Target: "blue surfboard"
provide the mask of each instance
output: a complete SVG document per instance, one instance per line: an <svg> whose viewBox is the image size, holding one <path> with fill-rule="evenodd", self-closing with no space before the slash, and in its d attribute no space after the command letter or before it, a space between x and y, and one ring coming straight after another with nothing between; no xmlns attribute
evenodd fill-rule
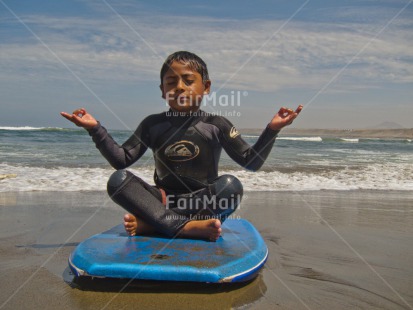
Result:
<svg viewBox="0 0 413 310"><path fill-rule="evenodd" d="M232 282L242 282L250 280L257 276L259 271L264 265L268 255L268 250L264 241L259 233L251 223L243 219L227 219L222 228L222 236L215 242L201 240L174 238L176 239L167 238L159 235L130 237L125 233L123 225L119 225L105 232L92 236L79 244L69 257L69 266L76 277L114 278L148 280L203 282L215 283Z"/></svg>

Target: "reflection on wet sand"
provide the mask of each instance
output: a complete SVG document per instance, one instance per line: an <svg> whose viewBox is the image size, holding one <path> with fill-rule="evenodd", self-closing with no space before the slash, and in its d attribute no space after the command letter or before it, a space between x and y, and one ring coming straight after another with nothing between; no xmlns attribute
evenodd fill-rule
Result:
<svg viewBox="0 0 413 310"><path fill-rule="evenodd" d="M227 309L247 306L255 302L264 296L266 292L266 287L261 274L255 279L246 283L221 283L223 284L209 283L179 282L161 281L150 281L119 279L85 278L77 278L73 276L68 267L62 276L65 280L74 291L80 291L74 294L80 298L79 302L84 306L89 301L91 306L95 301L97 292L104 293L106 302L112 307L118 304L119 302L124 303L127 301L133 303L150 303L153 309L162 309L170 308L171 305L184 305L188 309L211 309L213 304L218 309Z"/></svg>

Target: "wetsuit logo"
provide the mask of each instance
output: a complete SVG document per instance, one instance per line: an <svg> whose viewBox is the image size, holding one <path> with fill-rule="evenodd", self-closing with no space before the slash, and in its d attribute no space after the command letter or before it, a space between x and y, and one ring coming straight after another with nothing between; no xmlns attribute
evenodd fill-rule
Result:
<svg viewBox="0 0 413 310"><path fill-rule="evenodd" d="M235 127L232 127L230 131L230 137L233 138L237 137L239 134L240 136L240 134Z"/></svg>
<svg viewBox="0 0 413 310"><path fill-rule="evenodd" d="M165 155L172 161L185 161L190 160L196 157L199 153L199 147L190 141L183 140L181 141L175 142L175 143L169 146L165 149Z"/></svg>

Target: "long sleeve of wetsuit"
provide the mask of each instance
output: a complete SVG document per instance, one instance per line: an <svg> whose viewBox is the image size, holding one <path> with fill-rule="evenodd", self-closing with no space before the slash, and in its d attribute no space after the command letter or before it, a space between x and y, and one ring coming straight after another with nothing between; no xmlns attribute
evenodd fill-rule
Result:
<svg viewBox="0 0 413 310"><path fill-rule="evenodd" d="M255 144L251 146L245 141L230 122L226 119L222 118L221 126L219 126L220 132L219 138L224 149L233 160L243 167L249 170L256 171L261 168L271 151L279 130L271 130L268 125L261 134Z"/></svg>
<svg viewBox="0 0 413 310"><path fill-rule="evenodd" d="M143 155L147 149L149 140L148 136L143 129L144 128L143 123L140 124L132 136L122 145L117 144L110 134L107 131L100 123L88 131L98 149L108 162L116 169L122 169L128 167L138 160Z"/></svg>

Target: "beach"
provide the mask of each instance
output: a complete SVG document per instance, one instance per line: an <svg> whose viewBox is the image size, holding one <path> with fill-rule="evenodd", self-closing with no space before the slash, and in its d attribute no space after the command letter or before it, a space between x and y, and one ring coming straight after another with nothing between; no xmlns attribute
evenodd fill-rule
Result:
<svg viewBox="0 0 413 310"><path fill-rule="evenodd" d="M129 284L117 281L76 282L68 270L67 259L78 243L88 237L106 230L120 223L124 212L112 202L104 191L52 191L0 192L0 270L1 276L0 309L122 309L126 308L163 309L323 309L411 309L413 305L413 208L413 193L409 191L359 190L338 191L329 190L313 191L260 191L246 192L245 197L236 215L250 221L259 230L269 249L268 261L257 279L242 286L145 282L135 281Z"/></svg>
<svg viewBox="0 0 413 310"><path fill-rule="evenodd" d="M215 285L132 281L77 281L70 272L67 261L70 254L81 241L121 223L124 212L109 199L105 191L107 180L114 171L94 147L84 130L59 128L12 127L0 129L0 272L1 278L0 309L121 309L125 308L162 309L411 309L413 304L413 207L413 150L411 131L392 131L355 133L347 131L318 131L282 132L260 172L242 170L224 151L220 163L220 174L231 174L240 179L244 188L244 200L235 215L250 221L262 235L269 250L268 261L257 279L243 285ZM127 169L153 185L154 161L149 150L137 163ZM117 142L125 141L131 135L130 131L110 131ZM242 136L251 145L257 141L259 135L248 131Z"/></svg>

